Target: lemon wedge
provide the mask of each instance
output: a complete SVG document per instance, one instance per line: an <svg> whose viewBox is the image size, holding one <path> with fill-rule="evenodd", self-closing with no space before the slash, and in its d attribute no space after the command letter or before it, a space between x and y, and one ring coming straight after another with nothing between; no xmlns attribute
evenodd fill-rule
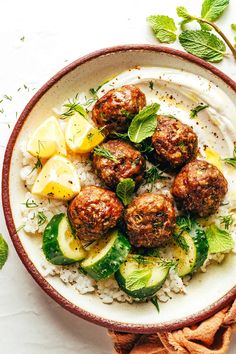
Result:
<svg viewBox="0 0 236 354"><path fill-rule="evenodd" d="M101 143L104 139L103 135L99 129L91 125L84 117L79 114L74 114L69 120L66 127L65 131L65 135L66 143L69 148L72 152L79 153L86 153L90 152L93 148Z"/></svg>
<svg viewBox="0 0 236 354"><path fill-rule="evenodd" d="M55 155L46 162L38 176L32 188L32 193L38 195L51 198L63 200L69 200L71 199L80 192L80 182L75 168L73 164L66 158L60 155Z"/></svg>
<svg viewBox="0 0 236 354"><path fill-rule="evenodd" d="M36 157L43 158L47 159L56 154L66 155L66 148L65 139L61 128L56 118L52 116L44 121L33 133L27 145L27 151L32 155Z"/></svg>
<svg viewBox="0 0 236 354"><path fill-rule="evenodd" d="M215 166L221 171L222 171L222 163L220 155L214 150L207 147L205 150L205 154L207 162L208 162Z"/></svg>

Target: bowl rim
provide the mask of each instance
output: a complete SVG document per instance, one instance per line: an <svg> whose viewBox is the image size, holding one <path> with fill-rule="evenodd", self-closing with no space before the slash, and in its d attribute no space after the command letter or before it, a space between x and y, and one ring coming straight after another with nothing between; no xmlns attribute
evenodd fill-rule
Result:
<svg viewBox="0 0 236 354"><path fill-rule="evenodd" d="M137 44L130 44L111 47L98 50L84 56L74 61L60 70L40 88L30 100L19 117L13 130L7 145L3 162L2 179L2 202L6 223L11 239L20 258L27 270L42 289L61 306L72 313L86 320L109 329L123 332L142 333L150 333L166 331L172 331L183 327L192 325L196 323L204 320L231 303L236 298L236 285L222 297L211 305L200 311L192 315L179 320L165 322L154 324L133 324L105 319L99 316L93 314L75 305L68 300L49 284L45 277L40 274L27 254L19 238L12 214L10 203L9 178L13 149L19 134L29 114L35 105L46 92L63 77L79 66L94 59L107 54L114 54L118 52L137 51L148 51L165 53L170 55L179 57L187 61L195 64L209 71L221 79L236 92L236 82L214 66L197 57L179 50L167 47L157 45Z"/></svg>

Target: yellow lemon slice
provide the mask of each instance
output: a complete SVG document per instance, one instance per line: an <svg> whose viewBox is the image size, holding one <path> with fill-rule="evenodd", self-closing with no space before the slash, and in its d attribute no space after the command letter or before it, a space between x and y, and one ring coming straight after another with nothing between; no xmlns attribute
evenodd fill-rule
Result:
<svg viewBox="0 0 236 354"><path fill-rule="evenodd" d="M71 199L80 192L80 182L75 168L73 164L66 158L60 155L56 155L49 159L43 167L36 180L32 188L32 193L38 195L51 198L65 200L69 200Z"/></svg>
<svg viewBox="0 0 236 354"><path fill-rule="evenodd" d="M61 128L56 118L52 116L42 123L33 133L27 145L27 151L32 155L41 158L47 159L56 154L66 155L66 148L65 139Z"/></svg>
<svg viewBox="0 0 236 354"><path fill-rule="evenodd" d="M104 136L99 129L91 125L85 118L78 114L74 114L69 120L66 127L65 131L65 135L66 143L70 150L76 153L87 153L91 151L94 147L98 145L104 140Z"/></svg>
<svg viewBox="0 0 236 354"><path fill-rule="evenodd" d="M204 152L205 152L205 154L207 162L208 162L215 166L221 171L222 171L222 163L220 155L214 150L207 147Z"/></svg>

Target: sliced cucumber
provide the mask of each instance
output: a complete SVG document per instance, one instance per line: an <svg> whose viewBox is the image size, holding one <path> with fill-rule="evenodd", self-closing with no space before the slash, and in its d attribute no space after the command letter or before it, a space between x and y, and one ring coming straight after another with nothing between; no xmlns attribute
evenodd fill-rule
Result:
<svg viewBox="0 0 236 354"><path fill-rule="evenodd" d="M75 262L80 261L85 258L86 252L83 248L81 244L80 240L75 238L67 216L62 213L61 214L55 215L50 221L46 227L43 236L43 251L48 261L56 265L66 265L71 264Z"/></svg>
<svg viewBox="0 0 236 354"><path fill-rule="evenodd" d="M123 263L117 272L116 271L115 277L121 289L129 295L136 298L145 298L154 295L162 286L168 276L170 267L163 265L159 258L146 256L141 258L137 255L130 255L124 264Z"/></svg>
<svg viewBox="0 0 236 354"><path fill-rule="evenodd" d="M82 270L96 280L104 279L110 276L117 271L120 266L125 260L127 257L131 247L130 244L124 235L118 230L114 230L111 234L100 240L95 244L89 252L87 257L81 264Z"/></svg>
<svg viewBox="0 0 236 354"><path fill-rule="evenodd" d="M179 276L182 277L188 274L190 274L199 269L207 258L208 254L208 242L205 233L202 229L194 229L189 233L184 231L181 235L184 239L188 247L188 250L183 250L180 246L175 243L171 249L172 256L179 262L176 269Z"/></svg>

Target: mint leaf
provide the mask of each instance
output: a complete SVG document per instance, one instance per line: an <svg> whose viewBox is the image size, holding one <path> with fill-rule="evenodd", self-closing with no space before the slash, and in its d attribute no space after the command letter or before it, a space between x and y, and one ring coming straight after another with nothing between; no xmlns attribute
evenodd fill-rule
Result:
<svg viewBox="0 0 236 354"><path fill-rule="evenodd" d="M191 118L195 118L199 112L209 107L209 105L205 104L206 105L202 104L201 104L199 105L198 105L194 108L191 110L190 116Z"/></svg>
<svg viewBox="0 0 236 354"><path fill-rule="evenodd" d="M185 24L186 24L196 19L194 16L190 15L185 7L181 6L180 6L176 8L176 11L178 16L183 18L183 22L182 20L180 24L182 30L186 29L185 28Z"/></svg>
<svg viewBox="0 0 236 354"><path fill-rule="evenodd" d="M133 291L138 290L147 286L149 280L150 280L152 273L150 269L139 269L134 271L126 277L126 286L127 290Z"/></svg>
<svg viewBox="0 0 236 354"><path fill-rule="evenodd" d="M220 62L223 58L226 52L226 47L223 41L213 34L206 31L198 30L197 31L191 30L187 30L180 34L179 41L186 51L198 57L210 62Z"/></svg>
<svg viewBox="0 0 236 354"><path fill-rule="evenodd" d="M201 17L209 21L215 21L223 14L224 10L228 7L229 3L229 0L204 0L203 5L202 3Z"/></svg>
<svg viewBox="0 0 236 354"><path fill-rule="evenodd" d="M231 24L231 29L235 31L236 31L236 24Z"/></svg>
<svg viewBox="0 0 236 354"><path fill-rule="evenodd" d="M220 253L230 251L234 246L234 242L230 234L226 231L219 228L214 224L211 224L206 230L206 236L208 241L209 247L209 253Z"/></svg>
<svg viewBox="0 0 236 354"><path fill-rule="evenodd" d="M147 17L147 21L150 25L151 26L156 37L161 43L171 43L175 42L176 38L177 38L176 33L177 28L173 19L167 16L161 15L155 15Z"/></svg>
<svg viewBox="0 0 236 354"><path fill-rule="evenodd" d="M4 265L8 257L8 245L1 234L0 235L0 268L1 270Z"/></svg>
<svg viewBox="0 0 236 354"><path fill-rule="evenodd" d="M145 139L153 135L157 125L157 119L156 114L160 106L159 104L155 103L152 104L144 108L135 116L130 125L128 131L128 135L131 141L135 143L139 143Z"/></svg>
<svg viewBox="0 0 236 354"><path fill-rule="evenodd" d="M129 204L131 202L133 193L135 188L135 182L130 178L128 178L123 180L117 185L116 192L117 196L120 198L125 206Z"/></svg>

